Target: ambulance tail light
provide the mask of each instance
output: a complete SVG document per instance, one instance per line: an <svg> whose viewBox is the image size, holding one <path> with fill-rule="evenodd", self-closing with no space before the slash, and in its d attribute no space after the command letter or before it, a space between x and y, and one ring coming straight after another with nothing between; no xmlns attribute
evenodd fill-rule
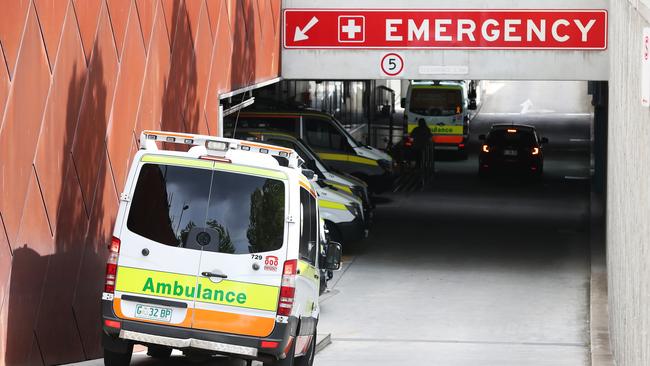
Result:
<svg viewBox="0 0 650 366"><path fill-rule="evenodd" d="M111 243L108 247L109 251L109 255L107 260L104 290L105 293L113 294L115 289L115 285L117 269L117 263L119 255L120 248L121 242L119 238L113 237Z"/></svg>
<svg viewBox="0 0 650 366"><path fill-rule="evenodd" d="M297 268L297 260L287 260L284 264L280 293L280 298L278 304L277 314L280 316L290 316L294 303L295 291Z"/></svg>

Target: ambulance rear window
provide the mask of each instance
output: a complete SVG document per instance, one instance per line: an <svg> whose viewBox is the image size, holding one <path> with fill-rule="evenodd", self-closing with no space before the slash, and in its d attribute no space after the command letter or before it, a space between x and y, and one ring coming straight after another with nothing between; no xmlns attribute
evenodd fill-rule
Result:
<svg viewBox="0 0 650 366"><path fill-rule="evenodd" d="M165 245L232 254L245 254L272 251L282 248L284 239L285 195L285 186L281 180L203 169L152 164L144 164L139 176L128 216L127 227L132 232Z"/></svg>

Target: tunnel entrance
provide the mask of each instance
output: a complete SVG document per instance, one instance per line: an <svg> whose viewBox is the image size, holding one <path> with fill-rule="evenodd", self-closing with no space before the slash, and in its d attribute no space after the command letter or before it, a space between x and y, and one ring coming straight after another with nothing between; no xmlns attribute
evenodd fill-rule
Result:
<svg viewBox="0 0 650 366"><path fill-rule="evenodd" d="M586 365L590 358L590 278L593 261L602 261L605 233L609 57L607 49L607 1L550 1L527 3L525 9L514 8L511 1L436 2L436 10L426 1L393 2L388 10L368 1L331 1L324 10L308 0L284 1L281 84L257 92L253 113L263 119L291 107L300 115L294 131L308 144L350 140L349 154L368 145L392 154L399 175L390 190L372 197L376 206L368 239L344 245L345 265L328 283L330 290L322 296L320 331L331 334L333 344L316 358L321 365L352 364L391 364L406 357L412 364L437 364ZM480 95L473 110L469 115L467 129L446 131L462 137L449 149L437 149L430 177L414 164L403 166L397 147L405 145L418 121L408 117L409 87L418 82L442 88L455 83L480 84ZM494 125L531 125L544 143L542 179L500 173L486 179L480 176L482 150L490 150L490 132ZM308 130L312 112L331 114L346 132L322 131L324 141L312 141ZM434 135L445 135L437 122L426 122ZM451 106L451 115L458 116L471 104ZM230 126L251 128L233 114ZM446 113L439 107L436 116Z"/></svg>
<svg viewBox="0 0 650 366"><path fill-rule="evenodd" d="M316 358L320 365L339 364L343 360L357 364L384 364L385 358L394 361L406 352L412 360L428 364L432 354L455 365L472 360L508 364L503 358L506 353L511 365L535 365L550 361L558 365L585 364L589 357L589 280L593 245L604 245L604 189L606 173L607 82L567 81L482 81L478 108L471 113L466 159L446 150L437 152L434 175L424 182L417 168L403 171L390 191L374 195L375 211L368 239L344 244L345 266L328 284L330 290L321 296L322 319L318 329L330 334L334 343ZM402 99L410 82L287 80L253 93L257 103L241 112L237 126L246 130L249 113L279 113L293 107L303 113L324 111L336 117L358 142L389 151L405 138ZM544 175L539 181L508 173L481 180L479 173L479 154L484 142L478 138L496 124L521 124L535 127L539 136L550 140L544 147ZM225 123L226 131L239 117L234 113Z"/></svg>

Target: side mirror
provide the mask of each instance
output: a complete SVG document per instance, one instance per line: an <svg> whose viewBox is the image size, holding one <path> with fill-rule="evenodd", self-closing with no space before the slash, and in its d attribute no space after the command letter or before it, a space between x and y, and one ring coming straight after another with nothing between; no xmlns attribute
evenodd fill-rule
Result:
<svg viewBox="0 0 650 366"><path fill-rule="evenodd" d="M478 139L481 141L485 141L486 139L486 135L482 134L480 135L479 135Z"/></svg>
<svg viewBox="0 0 650 366"><path fill-rule="evenodd" d="M313 170L307 169L302 169L302 174L309 180L310 180L314 179L315 175L315 173Z"/></svg>
<svg viewBox="0 0 650 366"><path fill-rule="evenodd" d="M406 98L401 98L400 103L401 107L405 108L406 104Z"/></svg>
<svg viewBox="0 0 650 366"><path fill-rule="evenodd" d="M340 243L334 242L328 242L325 247L325 251L324 260L322 264L321 269L330 270L339 270L341 267L342 247Z"/></svg>
<svg viewBox="0 0 650 366"><path fill-rule="evenodd" d="M476 100L473 99L469 101L468 109L471 110L477 110L477 104Z"/></svg>
<svg viewBox="0 0 650 366"><path fill-rule="evenodd" d="M548 144L549 142L548 138L544 137L542 137L540 141L540 144Z"/></svg>

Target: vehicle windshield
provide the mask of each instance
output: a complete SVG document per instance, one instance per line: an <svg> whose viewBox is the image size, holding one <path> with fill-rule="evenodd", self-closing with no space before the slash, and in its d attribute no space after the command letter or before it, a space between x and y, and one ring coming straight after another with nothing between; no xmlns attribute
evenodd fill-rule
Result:
<svg viewBox="0 0 650 366"><path fill-rule="evenodd" d="M527 147L534 146L536 143L534 133L526 131L518 130L514 133L510 132L507 130L495 130L489 133L487 140L487 143L492 146L497 146L510 145Z"/></svg>
<svg viewBox="0 0 650 366"><path fill-rule="evenodd" d="M410 112L426 116L452 116L458 114L457 110L463 106L463 100L462 89L434 88L412 88L411 93L409 107Z"/></svg>
<svg viewBox="0 0 650 366"><path fill-rule="evenodd" d="M303 143L296 145L300 148L298 149L304 150L306 154L310 158L314 160L318 169L323 171L324 172L329 171L329 169L326 164L310 147Z"/></svg>
<svg viewBox="0 0 650 366"><path fill-rule="evenodd" d="M307 168L312 170L321 177L323 177L324 173L327 169L320 159L317 154L316 154L305 145L299 144L293 141L285 139L279 138L269 137L265 142L272 145L289 148L294 150L305 162ZM309 164L311 160L316 164Z"/></svg>
<svg viewBox="0 0 650 366"><path fill-rule="evenodd" d="M332 116L332 120L335 121L339 128L342 132L345 137L349 140L351 145L352 145L352 148L356 148L358 147L365 146L364 142L357 141L345 128L342 122Z"/></svg>
<svg viewBox="0 0 650 366"><path fill-rule="evenodd" d="M132 201L126 227L132 232L165 245L232 254L245 254L272 251L282 248L284 239L285 197L285 184L280 180L205 169L153 164L144 164L141 169Z"/></svg>

